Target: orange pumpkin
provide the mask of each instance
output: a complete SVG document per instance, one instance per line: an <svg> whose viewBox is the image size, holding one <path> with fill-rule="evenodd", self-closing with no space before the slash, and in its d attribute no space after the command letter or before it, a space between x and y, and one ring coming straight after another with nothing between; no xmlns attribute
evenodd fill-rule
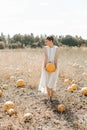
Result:
<svg viewBox="0 0 87 130"><path fill-rule="evenodd" d="M0 91L0 95L1 97L3 93L1 89Z"/></svg>
<svg viewBox="0 0 87 130"><path fill-rule="evenodd" d="M70 80L69 79L65 79L64 82L65 85L69 85L70 84Z"/></svg>
<svg viewBox="0 0 87 130"><path fill-rule="evenodd" d="M5 84L1 87L6 90L8 89L8 85L6 84Z"/></svg>
<svg viewBox="0 0 87 130"><path fill-rule="evenodd" d="M73 89L70 85L67 89L67 92L73 92Z"/></svg>
<svg viewBox="0 0 87 130"><path fill-rule="evenodd" d="M72 80L71 84L76 84L76 81L74 80Z"/></svg>
<svg viewBox="0 0 87 130"><path fill-rule="evenodd" d="M85 95L87 95L87 87L83 87L80 92Z"/></svg>
<svg viewBox="0 0 87 130"><path fill-rule="evenodd" d="M12 108L11 108L7 110L7 113L10 115L8 116L13 116L11 115L15 114L15 110Z"/></svg>
<svg viewBox="0 0 87 130"><path fill-rule="evenodd" d="M66 110L64 105L62 104L60 104L60 106L59 104L57 108L59 112L64 112Z"/></svg>
<svg viewBox="0 0 87 130"><path fill-rule="evenodd" d="M27 122L31 120L33 116L31 113L27 113L23 115L23 118L24 122Z"/></svg>
<svg viewBox="0 0 87 130"><path fill-rule="evenodd" d="M5 102L4 106L4 110L7 111L10 109L15 107L13 102L12 101L8 101L6 102Z"/></svg>
<svg viewBox="0 0 87 130"><path fill-rule="evenodd" d="M11 76L10 79L11 82L14 82L15 81L15 77L13 76Z"/></svg>
<svg viewBox="0 0 87 130"><path fill-rule="evenodd" d="M72 84L71 86L73 90L76 90L77 89L77 85L76 84Z"/></svg>
<svg viewBox="0 0 87 130"><path fill-rule="evenodd" d="M50 63L47 63L46 67L46 71L50 72L54 72L55 71L55 67L54 63L48 62Z"/></svg>
<svg viewBox="0 0 87 130"><path fill-rule="evenodd" d="M25 84L23 79L19 79L19 81L18 79L16 83L17 87L23 87Z"/></svg>

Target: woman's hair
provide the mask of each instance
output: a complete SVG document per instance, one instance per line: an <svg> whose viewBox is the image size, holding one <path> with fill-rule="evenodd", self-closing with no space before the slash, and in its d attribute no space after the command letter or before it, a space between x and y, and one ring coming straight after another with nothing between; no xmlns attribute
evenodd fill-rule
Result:
<svg viewBox="0 0 87 130"><path fill-rule="evenodd" d="M53 36L47 36L46 39L53 42L54 40Z"/></svg>

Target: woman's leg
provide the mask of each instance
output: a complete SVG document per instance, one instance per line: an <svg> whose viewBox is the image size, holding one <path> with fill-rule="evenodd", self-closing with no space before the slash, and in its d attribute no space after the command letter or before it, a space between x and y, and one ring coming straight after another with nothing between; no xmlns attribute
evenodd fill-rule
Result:
<svg viewBox="0 0 87 130"><path fill-rule="evenodd" d="M50 99L50 88L47 87L48 99Z"/></svg>
<svg viewBox="0 0 87 130"><path fill-rule="evenodd" d="M53 92L51 88L50 94L51 98L53 96Z"/></svg>
<svg viewBox="0 0 87 130"><path fill-rule="evenodd" d="M52 98L55 92L54 90L48 87L47 88L48 98L51 102L52 100Z"/></svg>
<svg viewBox="0 0 87 130"><path fill-rule="evenodd" d="M52 98L55 92L53 89L51 89L50 94L50 99L52 102Z"/></svg>

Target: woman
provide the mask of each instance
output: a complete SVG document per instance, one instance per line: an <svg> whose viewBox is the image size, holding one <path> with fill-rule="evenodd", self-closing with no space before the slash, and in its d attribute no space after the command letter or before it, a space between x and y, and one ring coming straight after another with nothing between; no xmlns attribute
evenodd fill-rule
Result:
<svg viewBox="0 0 87 130"><path fill-rule="evenodd" d="M54 45L53 40L54 40L52 36L48 36L45 41L46 46L44 48L44 63L42 69L41 77L39 86L39 90L42 92L48 93L48 98L51 102L52 100L53 95L56 90L56 85L58 77L58 47ZM56 69L54 70L56 71L49 73L51 72L46 71L46 67L47 63L48 63L50 62L54 63Z"/></svg>

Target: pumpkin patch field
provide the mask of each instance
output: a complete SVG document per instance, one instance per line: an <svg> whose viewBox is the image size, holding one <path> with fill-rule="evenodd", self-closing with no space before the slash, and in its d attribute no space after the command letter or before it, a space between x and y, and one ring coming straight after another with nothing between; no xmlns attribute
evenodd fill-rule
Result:
<svg viewBox="0 0 87 130"><path fill-rule="evenodd" d="M87 48L85 47L59 47L58 68L58 75L57 90L53 98L52 102L48 101L47 96L47 95L38 91L38 87L40 79L42 66L44 58L44 56L43 49L37 48L33 49L29 48L23 49L8 49L0 50L0 130L87 130Z"/></svg>

